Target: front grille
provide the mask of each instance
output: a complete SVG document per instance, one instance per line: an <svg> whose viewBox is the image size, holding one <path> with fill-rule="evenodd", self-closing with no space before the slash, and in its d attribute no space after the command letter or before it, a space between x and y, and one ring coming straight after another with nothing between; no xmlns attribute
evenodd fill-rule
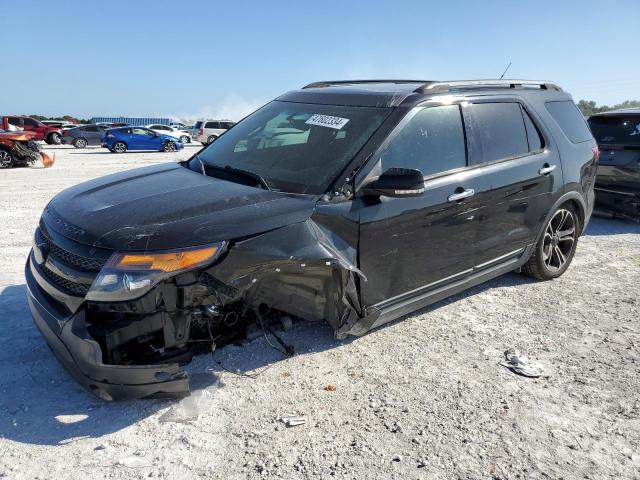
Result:
<svg viewBox="0 0 640 480"><path fill-rule="evenodd" d="M50 252L61 260L70 265L81 270L93 272L99 272L106 262L104 259L100 259L90 258L78 255L63 249L51 241L41 228L39 230L40 234L47 245Z"/></svg>
<svg viewBox="0 0 640 480"><path fill-rule="evenodd" d="M50 281L60 289L65 292L72 295L79 296L85 296L88 291L90 286L85 284L77 283L73 282L58 275L54 272L49 269L44 265L40 267Z"/></svg>

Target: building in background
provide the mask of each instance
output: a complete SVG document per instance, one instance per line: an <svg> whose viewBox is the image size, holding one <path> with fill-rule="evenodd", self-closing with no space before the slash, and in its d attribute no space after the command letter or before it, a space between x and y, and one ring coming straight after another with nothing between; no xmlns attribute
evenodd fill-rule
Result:
<svg viewBox="0 0 640 480"><path fill-rule="evenodd" d="M172 122L170 118L158 118L128 117L124 117L92 117L91 122L92 124L103 123L119 124L137 126L145 126L151 124L170 125Z"/></svg>

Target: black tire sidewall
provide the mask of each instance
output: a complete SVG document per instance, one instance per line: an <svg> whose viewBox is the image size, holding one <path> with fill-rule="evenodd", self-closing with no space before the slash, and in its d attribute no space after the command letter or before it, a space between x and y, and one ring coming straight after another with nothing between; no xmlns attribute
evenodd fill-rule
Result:
<svg viewBox="0 0 640 480"><path fill-rule="evenodd" d="M54 132L50 134L49 134L48 138L49 140L47 143L54 145L60 145L61 143L61 136L58 132Z"/></svg>

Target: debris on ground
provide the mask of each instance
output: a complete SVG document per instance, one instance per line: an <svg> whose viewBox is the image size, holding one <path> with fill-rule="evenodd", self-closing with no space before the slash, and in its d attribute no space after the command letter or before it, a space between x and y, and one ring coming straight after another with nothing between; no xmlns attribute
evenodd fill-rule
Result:
<svg viewBox="0 0 640 480"><path fill-rule="evenodd" d="M285 424L286 427L292 427L302 425L306 423L305 417L301 416L288 415L286 416L281 416L278 420Z"/></svg>
<svg viewBox="0 0 640 480"><path fill-rule="evenodd" d="M324 388L325 391L334 391L336 390L336 386L333 384L327 384Z"/></svg>
<svg viewBox="0 0 640 480"><path fill-rule="evenodd" d="M527 377L536 378L542 376L544 372L541 366L530 361L527 357L522 355L514 348L509 348L504 353L505 361L501 362L501 365L520 375Z"/></svg>

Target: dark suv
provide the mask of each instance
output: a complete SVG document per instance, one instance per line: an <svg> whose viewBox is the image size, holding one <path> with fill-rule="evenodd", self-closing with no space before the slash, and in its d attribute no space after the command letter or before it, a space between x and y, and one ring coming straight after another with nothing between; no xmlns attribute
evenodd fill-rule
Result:
<svg viewBox="0 0 640 480"><path fill-rule="evenodd" d="M618 216L640 221L640 109L622 109L595 114L589 118L588 122L602 152L601 158L597 173L595 189L596 193L596 208L600 211L614 216Z"/></svg>
<svg viewBox="0 0 640 480"><path fill-rule="evenodd" d="M282 316L329 322L338 337L360 335L398 317L504 273L519 269L538 279L554 279L567 270L593 207L593 188L598 156L596 143L569 94L550 82L503 80L441 82L380 80L315 83L277 98L228 130L187 162L147 167L100 178L69 188L50 201L41 218L26 268L29 302L35 321L60 361L85 386L104 399L186 394L189 382L181 367L195 354L243 337L247 327L255 325L272 335L271 323Z"/></svg>

